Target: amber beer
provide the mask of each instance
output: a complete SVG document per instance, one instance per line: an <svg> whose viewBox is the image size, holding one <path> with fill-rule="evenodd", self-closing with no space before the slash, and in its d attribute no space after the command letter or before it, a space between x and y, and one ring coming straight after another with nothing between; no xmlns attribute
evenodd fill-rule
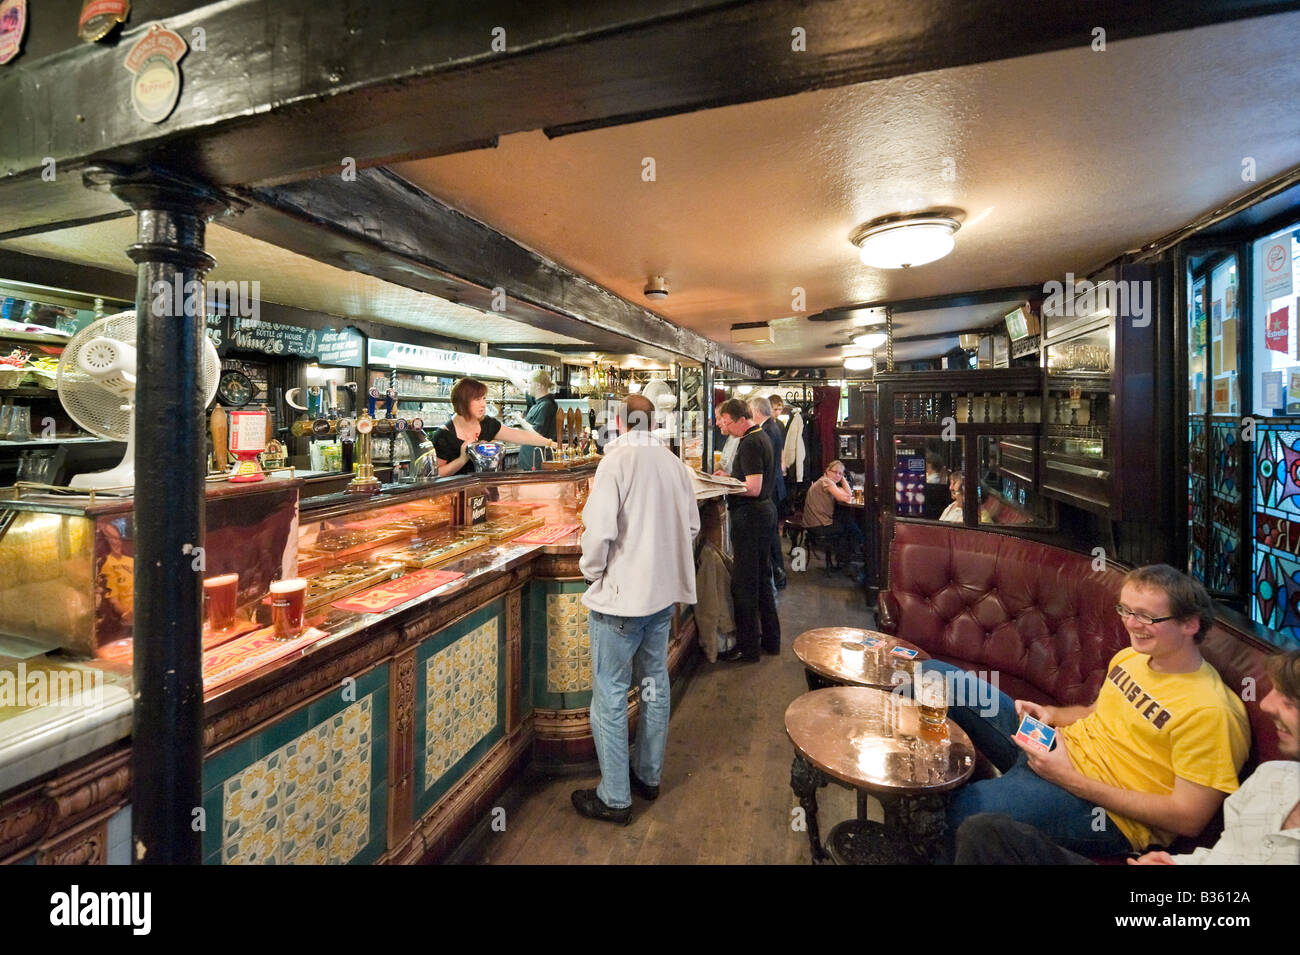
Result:
<svg viewBox="0 0 1300 955"><path fill-rule="evenodd" d="M216 631L226 630L234 624L236 616L239 574L233 573L206 578L203 582L204 594L207 601L207 622L210 629Z"/></svg>
<svg viewBox="0 0 1300 955"><path fill-rule="evenodd" d="M302 632L306 589L307 583L304 578L291 578L270 583L273 635L275 639L288 640L296 637Z"/></svg>
<svg viewBox="0 0 1300 955"><path fill-rule="evenodd" d="M934 726L944 725L947 718L947 704L946 681L941 673L922 674L921 668L918 664L915 671L916 681L916 691L915 696L922 722Z"/></svg>

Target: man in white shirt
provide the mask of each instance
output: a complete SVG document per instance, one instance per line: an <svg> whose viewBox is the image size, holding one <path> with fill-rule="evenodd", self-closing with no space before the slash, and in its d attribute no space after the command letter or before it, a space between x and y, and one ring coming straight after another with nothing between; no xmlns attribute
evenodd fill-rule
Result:
<svg viewBox="0 0 1300 955"><path fill-rule="evenodd" d="M1172 855L1163 851L1148 852L1128 862L1133 865L1278 864L1300 864L1300 650L1270 657L1267 667L1274 687L1259 706L1273 720L1278 736L1278 748L1283 759L1265 762L1223 803L1224 830L1213 848L1197 848L1191 853ZM1056 845L1035 828L1001 814L979 814L966 819L957 833L957 864L1089 864L1089 859Z"/></svg>
<svg viewBox="0 0 1300 955"><path fill-rule="evenodd" d="M627 431L605 445L605 456L597 470L583 514L581 571L589 585L582 602L588 607L593 675L591 722L602 777L598 788L573 791L572 802L582 816L624 824L631 822L631 790L649 801L657 798L670 713L670 690L667 666L668 636L675 603L696 603L693 542L701 524L690 471L652 432L655 405L643 396L633 395L627 399ZM641 691L636 751L629 766L627 696L634 679Z"/></svg>

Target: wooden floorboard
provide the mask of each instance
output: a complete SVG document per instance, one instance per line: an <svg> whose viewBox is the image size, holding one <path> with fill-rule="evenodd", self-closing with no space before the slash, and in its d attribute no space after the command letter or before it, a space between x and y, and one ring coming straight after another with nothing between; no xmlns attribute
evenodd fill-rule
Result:
<svg viewBox="0 0 1300 955"><path fill-rule="evenodd" d="M788 703L807 690L803 670L789 649L796 635L807 629L828 625L873 626L862 592L845 576L825 576L819 565L808 572L792 575L779 603L783 637L782 655L753 664L699 664L684 693L674 701L660 795L653 804L634 797L632 824L624 827L579 817L570 805L571 790L596 786L597 775L547 777L531 771L502 798L508 812L505 832L485 832L459 854L463 862L487 864L809 864L807 832L792 829L792 809L798 805L788 785L793 752L784 732L783 715ZM855 814L853 794L833 784L818 793L823 836L836 823Z"/></svg>

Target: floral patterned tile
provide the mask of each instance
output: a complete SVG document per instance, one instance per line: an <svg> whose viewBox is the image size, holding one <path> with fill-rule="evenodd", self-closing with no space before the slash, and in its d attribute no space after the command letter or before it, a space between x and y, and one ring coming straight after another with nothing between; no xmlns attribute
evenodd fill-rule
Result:
<svg viewBox="0 0 1300 955"><path fill-rule="evenodd" d="M256 822L279 808L280 756L278 752L252 764L239 774L226 780L224 787L223 814L223 842L228 843L242 832L247 830Z"/></svg>
<svg viewBox="0 0 1300 955"><path fill-rule="evenodd" d="M253 826L247 827L239 832L237 838L231 840L223 847L222 860L224 864L256 865L261 864L279 864L281 844L279 837L279 812L268 814Z"/></svg>
<svg viewBox="0 0 1300 955"><path fill-rule="evenodd" d="M369 844L372 713L372 695L368 695L223 782L223 805L221 861L226 864L272 863L299 864L346 863Z"/></svg>
<svg viewBox="0 0 1300 955"><path fill-rule="evenodd" d="M555 593L547 595L547 691L553 693L583 692L591 689L592 684L590 643L587 608L581 604L582 593Z"/></svg>
<svg viewBox="0 0 1300 955"><path fill-rule="evenodd" d="M433 655L426 663L425 770L425 789L429 788L497 725L497 699L499 618L494 618Z"/></svg>

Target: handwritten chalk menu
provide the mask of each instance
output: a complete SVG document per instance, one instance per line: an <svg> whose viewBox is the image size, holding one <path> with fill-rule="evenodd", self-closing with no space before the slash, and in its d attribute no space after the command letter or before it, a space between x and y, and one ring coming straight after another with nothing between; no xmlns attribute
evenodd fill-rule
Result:
<svg viewBox="0 0 1300 955"><path fill-rule="evenodd" d="M206 331L208 336L221 351L232 349L259 351L266 354L316 359L322 364L360 368L363 359L364 339L360 332L349 328L310 328L242 317L208 315Z"/></svg>

